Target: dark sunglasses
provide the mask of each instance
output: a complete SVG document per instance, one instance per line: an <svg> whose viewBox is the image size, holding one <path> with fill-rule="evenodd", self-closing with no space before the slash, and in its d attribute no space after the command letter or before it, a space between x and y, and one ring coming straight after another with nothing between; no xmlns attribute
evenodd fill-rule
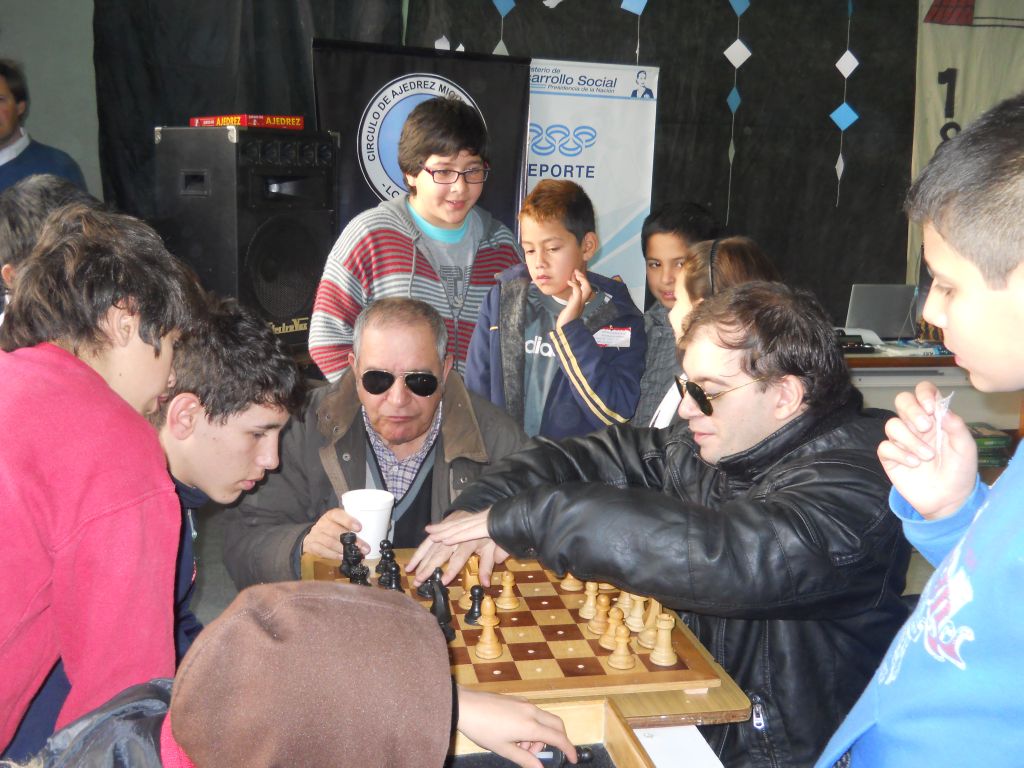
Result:
<svg viewBox="0 0 1024 768"><path fill-rule="evenodd" d="M704 415L711 416L713 412L711 401L731 392L764 380L764 377L757 378L734 387L712 395L708 395L701 386L688 379L685 373L675 377L675 383L681 398L689 394Z"/></svg>
<svg viewBox="0 0 1024 768"><path fill-rule="evenodd" d="M403 375L405 385L408 390L419 397L428 397L434 394L437 390L439 383L438 377L431 373L421 372L410 372ZM367 392L373 395L379 395L388 391L396 381L396 375L390 372L379 370L366 370L361 377L362 386Z"/></svg>

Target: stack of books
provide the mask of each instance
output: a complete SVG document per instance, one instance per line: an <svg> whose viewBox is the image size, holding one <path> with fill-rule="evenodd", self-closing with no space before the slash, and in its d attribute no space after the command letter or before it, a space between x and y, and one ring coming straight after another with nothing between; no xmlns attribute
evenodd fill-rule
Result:
<svg viewBox="0 0 1024 768"><path fill-rule="evenodd" d="M1012 438L1007 432L997 429L989 424L981 422L971 422L968 426L975 440L978 451L978 468L993 467L1006 467L1011 454L1012 444Z"/></svg>

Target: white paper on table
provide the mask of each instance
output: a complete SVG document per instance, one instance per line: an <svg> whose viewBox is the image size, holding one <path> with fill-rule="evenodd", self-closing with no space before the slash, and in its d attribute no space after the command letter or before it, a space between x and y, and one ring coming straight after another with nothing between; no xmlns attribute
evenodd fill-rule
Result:
<svg viewBox="0 0 1024 768"><path fill-rule="evenodd" d="M634 729L635 734L657 768L677 768L681 765L691 768L723 768L722 763L713 752L695 725Z"/></svg>

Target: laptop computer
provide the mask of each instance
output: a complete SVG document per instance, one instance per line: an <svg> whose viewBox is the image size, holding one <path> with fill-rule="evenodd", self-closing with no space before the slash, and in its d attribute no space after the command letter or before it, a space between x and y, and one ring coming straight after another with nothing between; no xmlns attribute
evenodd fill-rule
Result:
<svg viewBox="0 0 1024 768"><path fill-rule="evenodd" d="M851 292L845 327L867 329L872 330L883 340L916 338L917 334L916 325L916 299L919 291L916 285L896 284L853 284Z"/></svg>

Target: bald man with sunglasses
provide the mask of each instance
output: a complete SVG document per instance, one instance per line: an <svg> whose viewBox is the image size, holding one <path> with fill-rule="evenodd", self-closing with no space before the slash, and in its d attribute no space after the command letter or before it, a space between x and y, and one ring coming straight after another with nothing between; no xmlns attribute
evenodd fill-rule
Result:
<svg viewBox="0 0 1024 768"><path fill-rule="evenodd" d="M680 425L663 429L616 427L586 437L536 443L505 460L462 493L450 518L434 527L410 564L421 579L430 567L450 560L444 578L451 578L473 550L481 554L481 581L489 583L485 566L511 555L532 555L559 572L569 570L581 579L612 582L632 593L653 597L677 612L750 698L753 715L748 722L703 728L704 735L725 766L810 766L859 695L908 612L901 598L910 551L897 521L888 511L889 483L876 456L888 412L863 410L826 315L812 295L775 283L742 284L702 302L693 312L679 348L682 358Z"/></svg>
<svg viewBox="0 0 1024 768"><path fill-rule="evenodd" d="M359 524L338 503L345 490L375 487L391 491L396 497L391 538L396 547L415 547L424 540L426 524L439 521L456 496L489 465L521 447L527 439L521 428L499 408L467 391L446 350L447 334L443 319L429 304L409 298L385 298L368 305L357 318L347 371L337 383L313 391L302 419L293 419L281 436L280 468L225 514L225 564L239 589L255 583L298 579L300 556L306 552L340 561L343 551L339 536L348 531L360 532ZM358 540L365 553L372 542Z"/></svg>

